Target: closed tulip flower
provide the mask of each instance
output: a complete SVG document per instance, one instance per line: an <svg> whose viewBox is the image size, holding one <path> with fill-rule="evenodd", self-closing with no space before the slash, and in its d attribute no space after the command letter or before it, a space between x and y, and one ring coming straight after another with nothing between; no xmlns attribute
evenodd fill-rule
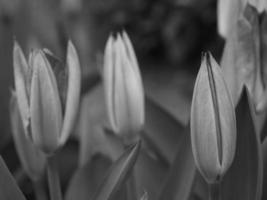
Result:
<svg viewBox="0 0 267 200"><path fill-rule="evenodd" d="M200 69L195 83L191 111L191 136L193 153L196 165L202 175L208 183L214 183L221 180L221 179L231 165L235 154L236 140L236 123L234 107L230 95L228 91L219 66L209 53L204 55Z"/></svg>
<svg viewBox="0 0 267 200"><path fill-rule="evenodd" d="M28 135L31 139L33 143L45 152L49 154L55 151L57 148L65 143L73 128L77 113L79 104L81 79L80 67L78 57L75 48L71 42L68 43L66 63L67 71L62 65L58 66L59 61L48 51L37 50L32 52L29 57L29 62L27 62L19 45L15 42L13 51L15 88L18 101L18 105L24 128L27 130Z"/></svg>
<svg viewBox="0 0 267 200"><path fill-rule="evenodd" d="M130 138L135 137L136 133L140 131L144 123L144 93L142 81L136 57L131 43L127 35L124 31L122 34L119 34L115 37L111 35L108 40L106 46L104 58L104 77L103 75L108 114L109 120L112 128L114 132L126 137Z"/></svg>

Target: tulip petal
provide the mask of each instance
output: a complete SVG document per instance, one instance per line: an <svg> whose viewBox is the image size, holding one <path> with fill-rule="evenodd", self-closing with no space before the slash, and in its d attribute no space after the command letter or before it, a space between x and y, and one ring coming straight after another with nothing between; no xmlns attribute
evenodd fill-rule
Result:
<svg viewBox="0 0 267 200"><path fill-rule="evenodd" d="M68 46L67 55L68 77L68 87L67 92L66 105L63 124L60 139L60 144L63 145L66 141L70 134L74 125L79 107L80 96L81 84L81 72L79 60L76 50L71 41L69 41Z"/></svg>
<svg viewBox="0 0 267 200"><path fill-rule="evenodd" d="M29 98L27 94L27 87L26 82L28 70L28 65L21 48L20 48L19 44L16 41L14 42L13 55L14 74L15 88L18 100L18 104L24 128L28 130L29 124L29 120L30 116L29 111Z"/></svg>
<svg viewBox="0 0 267 200"><path fill-rule="evenodd" d="M49 50L47 49L43 49L43 51L46 57L50 64L54 74L56 78L58 88L61 101L62 109L63 109L63 113L65 113L66 101L67 90L68 84L68 73L66 68L62 61L57 57Z"/></svg>
<svg viewBox="0 0 267 200"><path fill-rule="evenodd" d="M135 75L138 80L138 82L140 86L141 93L144 94L143 84L139 67L138 63L134 50L133 46L129 38L128 34L124 31L122 33L122 37L125 50L122 51L126 51L126 54L130 62L135 73Z"/></svg>
<svg viewBox="0 0 267 200"><path fill-rule="evenodd" d="M125 99L123 100L125 103L125 110L124 108L125 113L123 112L117 112L123 114L122 116L118 116L118 119L127 119L127 122L125 123L131 130L135 132L140 131L135 127L141 128L144 122L144 96L142 83L140 82L141 78L140 74L138 69L138 73L135 73L134 65L131 61L127 56L127 51L124 44L123 45L123 41L119 36L117 41L118 47L118 52L121 56L121 68L120 70L122 78L123 79L121 83L125 83L119 85L118 88L121 87L121 93ZM120 103L118 106L121 105ZM123 117L126 116L128 117Z"/></svg>
<svg viewBox="0 0 267 200"><path fill-rule="evenodd" d="M50 65L43 53L40 51L33 57L33 73L31 89L31 102L30 106L31 118L31 122L32 138L35 144L43 150L44 152L49 153L55 151L58 146L58 141L62 125L62 110L58 91L55 78Z"/></svg>
<svg viewBox="0 0 267 200"><path fill-rule="evenodd" d="M233 28L235 27L238 20L245 7L246 3L246 1L242 0L234 0L236 1L228 0L219 0L218 3L218 12L217 10L218 16L218 31L222 37L227 38L231 33Z"/></svg>
<svg viewBox="0 0 267 200"><path fill-rule="evenodd" d="M127 113L128 113L128 109L126 96L125 91L125 85L122 72L123 68L122 63L122 58L120 52L120 46L117 37L117 39L114 44L114 53L115 51L114 60L113 75L114 89L112 99L114 113L116 125L116 129L118 133L124 132L127 126L128 126L127 122L129 121Z"/></svg>
<svg viewBox="0 0 267 200"><path fill-rule="evenodd" d="M20 161L23 167L23 168L29 177L33 180L38 180L43 175L45 168L45 156L40 150L36 148L33 144L26 136L26 134L24 134L25 130L22 125L21 116L20 118L18 107L17 98L15 94L15 92L13 92L11 98L10 105L10 109L11 125L13 137L17 153L18 153Z"/></svg>
<svg viewBox="0 0 267 200"><path fill-rule="evenodd" d="M104 84L106 99L107 111L110 123L110 124L113 130L117 130L117 124L116 120L114 107L113 102L114 104L115 84L115 71L114 67L115 67L114 63L116 58L115 53L115 48L114 37L111 35L108 40L106 46L104 56L104 65L103 74Z"/></svg>
<svg viewBox="0 0 267 200"><path fill-rule="evenodd" d="M235 154L236 138L236 122L234 106L229 92L227 88L226 83L224 79L220 68L216 62L212 57L213 56L209 55L210 60L214 77L215 84L217 97L217 101L219 121L221 130L221 140L222 162L221 160L222 173L226 173L225 172L230 166L233 160ZM217 139L218 141L218 136Z"/></svg>
<svg viewBox="0 0 267 200"><path fill-rule="evenodd" d="M126 54L130 62L131 63L132 63L133 68L136 74L136 77L140 80L138 81L142 82L140 74L140 69L139 71L138 63L134 50L133 46L129 38L128 34L124 31L123 30L122 35L123 44L125 48Z"/></svg>

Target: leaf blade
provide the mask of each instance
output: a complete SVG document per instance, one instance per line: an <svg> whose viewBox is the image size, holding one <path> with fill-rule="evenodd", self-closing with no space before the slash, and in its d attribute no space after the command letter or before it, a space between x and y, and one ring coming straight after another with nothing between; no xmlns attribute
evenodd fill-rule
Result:
<svg viewBox="0 0 267 200"><path fill-rule="evenodd" d="M8 169L4 161L0 155L0 199L5 200L26 200L24 196L21 191L16 184L14 179L13 179L11 174Z"/></svg>
<svg viewBox="0 0 267 200"><path fill-rule="evenodd" d="M108 175L107 175L99 188L92 199L95 200L106 200L111 199L111 198L120 187L122 183L126 180L135 163L137 159L141 144L140 141L128 149L123 154L112 166L109 171Z"/></svg>
<svg viewBox="0 0 267 200"><path fill-rule="evenodd" d="M241 98L238 104L236 109L237 125L237 140L236 153L235 158L232 165L227 173L224 178L222 183L223 199L232 200L247 200L254 199L258 200L261 196L262 178L262 157L261 153L259 136L256 131L254 125L250 107L250 101L247 89L244 89L242 93Z"/></svg>

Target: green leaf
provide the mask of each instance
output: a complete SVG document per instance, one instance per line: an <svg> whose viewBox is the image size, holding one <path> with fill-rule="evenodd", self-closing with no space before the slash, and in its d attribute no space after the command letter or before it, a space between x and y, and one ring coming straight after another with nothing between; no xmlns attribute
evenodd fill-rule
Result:
<svg viewBox="0 0 267 200"><path fill-rule="evenodd" d="M181 141L182 133L184 129L183 125L178 121L170 114L149 98L146 98L146 112L144 132L141 135L145 141L159 157L165 162L169 164L172 163L175 157L175 151L179 145L177 142Z"/></svg>
<svg viewBox="0 0 267 200"><path fill-rule="evenodd" d="M113 164L104 180L93 197L93 200L108 200L112 198L116 192L117 191L119 190L123 183L127 180L128 176L132 169L137 159L141 144L140 140L139 142L132 146L124 152L124 154Z"/></svg>
<svg viewBox="0 0 267 200"><path fill-rule="evenodd" d="M232 165L229 170L226 174L222 182L222 190L223 200L256 200L260 199L261 195L262 181L262 153L260 144L259 135L256 133L251 112L251 102L248 93L247 89L243 89L241 97L236 109L237 129L237 135L236 154Z"/></svg>
<svg viewBox="0 0 267 200"><path fill-rule="evenodd" d="M175 200L177 199L182 200L186 200L189 198L192 188L196 171L196 169L193 156L191 147L190 132L189 127L188 127L183 134L183 136L180 141L176 141L180 143L178 151L177 151L175 159L169 171L162 189L160 194L158 198L158 200L164 200L166 199L171 200Z"/></svg>
<svg viewBox="0 0 267 200"><path fill-rule="evenodd" d="M25 198L24 196L16 184L3 159L0 156L0 199L3 200L25 200Z"/></svg>

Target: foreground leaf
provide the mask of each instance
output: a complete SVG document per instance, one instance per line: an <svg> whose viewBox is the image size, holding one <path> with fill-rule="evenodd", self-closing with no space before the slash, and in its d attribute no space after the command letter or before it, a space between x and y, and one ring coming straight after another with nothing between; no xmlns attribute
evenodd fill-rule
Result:
<svg viewBox="0 0 267 200"><path fill-rule="evenodd" d="M158 200L164 200L166 199L171 200L175 200L177 199L182 200L186 200L189 198L192 188L196 171L196 169L192 152L191 145L190 135L189 131L189 127L188 127L183 134L183 136L180 141L175 142L180 143L178 151L177 151L175 160L173 163L165 181L165 183L158 198Z"/></svg>
<svg viewBox="0 0 267 200"><path fill-rule="evenodd" d="M3 200L25 200L25 198L20 190L16 184L15 181L9 171L2 157L0 157L0 199Z"/></svg>
<svg viewBox="0 0 267 200"><path fill-rule="evenodd" d="M120 188L123 183L127 180L128 176L132 169L137 159L139 151L141 144L139 141L138 143L128 149L112 166L109 171L108 175L107 175L95 194L93 198L93 200L107 200L111 199L114 195Z"/></svg>
<svg viewBox="0 0 267 200"><path fill-rule="evenodd" d="M223 200L256 200L260 199L261 195L262 179L262 159L260 143L259 139L259 135L256 133L254 125L250 107L251 103L249 98L247 89L244 89L242 93L241 98L238 104L236 109L237 129L237 139L236 154L232 165L229 170L226 174L223 180L222 185L222 190Z"/></svg>

